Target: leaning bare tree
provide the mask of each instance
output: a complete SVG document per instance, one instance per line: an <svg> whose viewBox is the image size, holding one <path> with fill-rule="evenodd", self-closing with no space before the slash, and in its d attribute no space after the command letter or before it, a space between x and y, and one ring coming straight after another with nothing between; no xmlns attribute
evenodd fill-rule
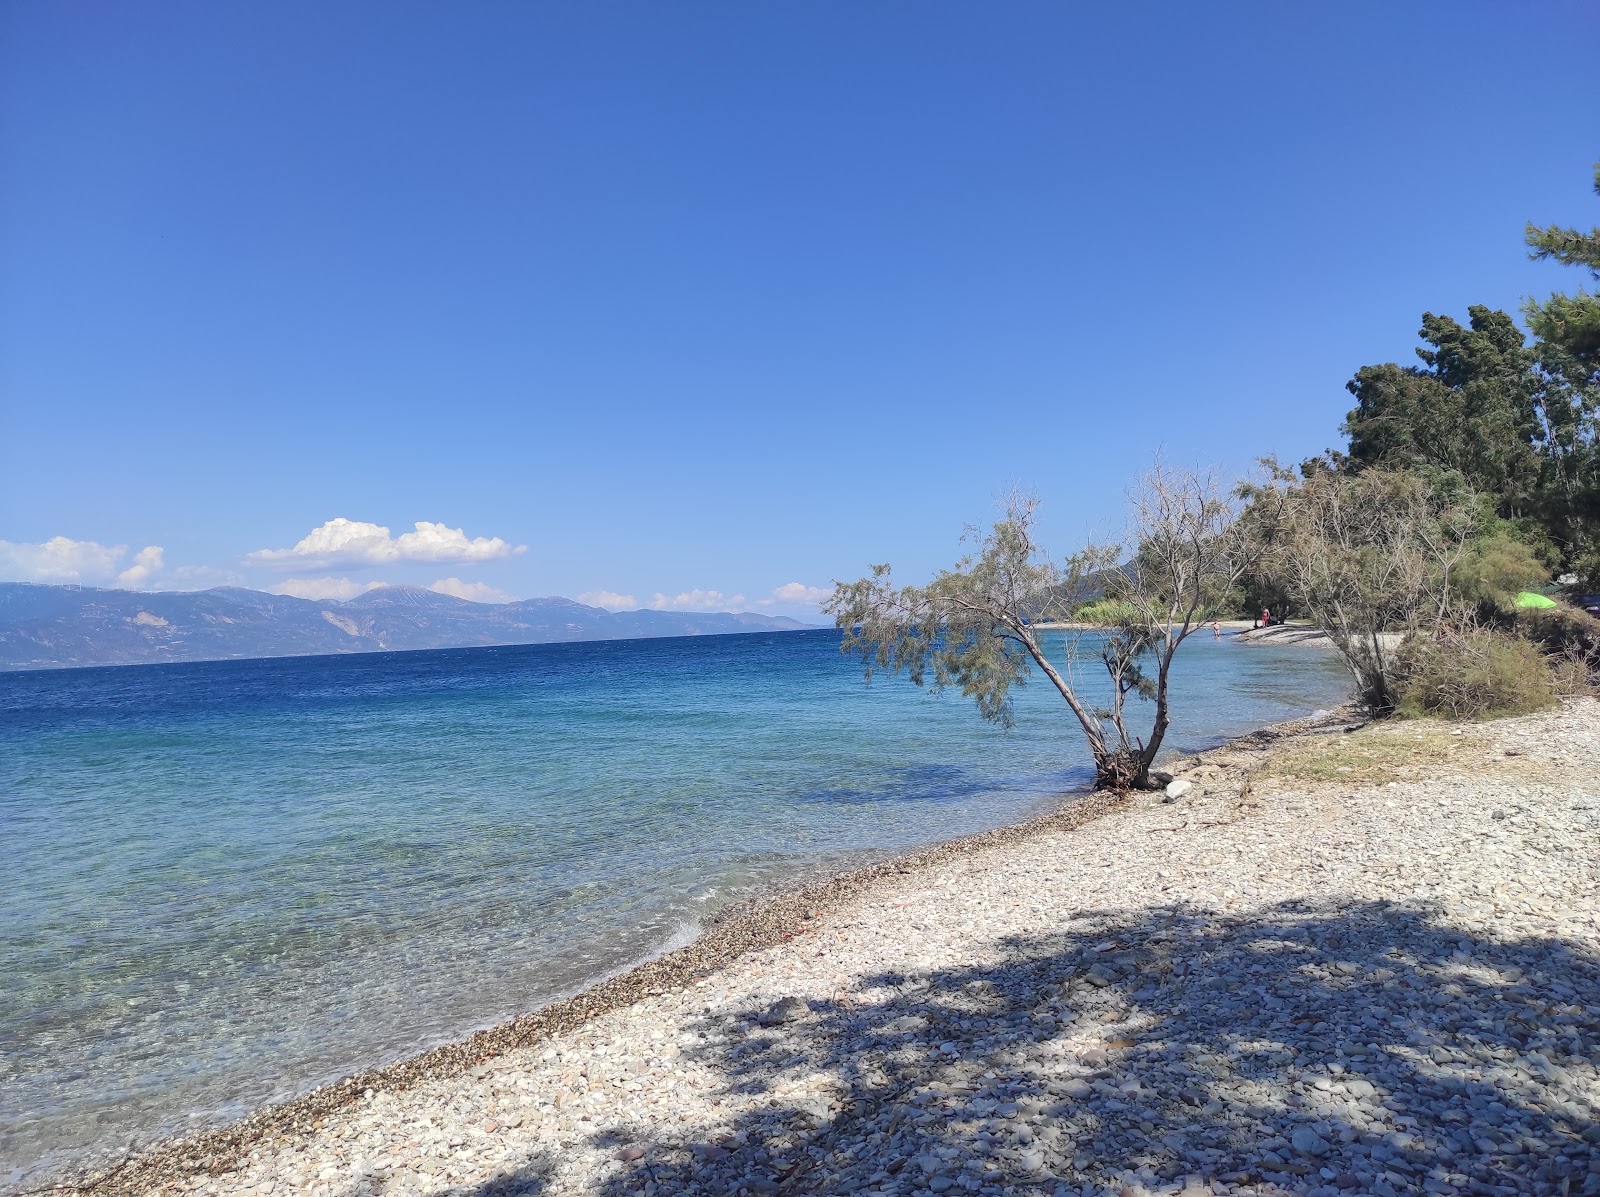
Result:
<svg viewBox="0 0 1600 1197"><path fill-rule="evenodd" d="M1396 651L1407 635L1436 632L1467 617L1453 609L1454 578L1479 530L1474 496L1443 491L1413 472L1374 468L1355 473L1319 470L1302 479L1269 459L1270 482L1243 489L1250 502L1243 524L1262 546L1261 567L1326 634L1354 676L1360 700L1373 712L1387 715L1398 703Z"/></svg>
<svg viewBox="0 0 1600 1197"><path fill-rule="evenodd" d="M1009 725L1012 719L1011 691L1037 668L1057 690L1080 725L1092 755L1099 789L1149 788L1149 773L1170 724L1169 683L1174 656L1210 606L1231 591L1244 571L1250 541L1237 535L1233 503L1212 475L1168 470L1159 464L1135 488L1130 534L1126 542L1091 546L1058 563L1035 543L1036 499L1013 495L1004 517L986 533L969 532L977 550L924 586L895 586L887 564L854 583L838 583L824 608L845 632L842 650L860 655L869 677L877 670L905 674L917 685L956 686L975 701L983 717ZM1039 625L1073 620L1088 599L1104 599L1091 653L1081 634L1067 639L1063 656L1053 661ZM1095 704L1081 669L1086 659L1097 659L1111 685L1108 705ZM1128 695L1152 702L1155 713L1148 734L1139 737L1129 727Z"/></svg>

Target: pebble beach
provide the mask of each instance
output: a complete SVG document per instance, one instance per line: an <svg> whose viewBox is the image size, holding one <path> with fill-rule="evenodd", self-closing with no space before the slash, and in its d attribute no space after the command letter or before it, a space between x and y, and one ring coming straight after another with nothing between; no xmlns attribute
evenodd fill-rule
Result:
<svg viewBox="0 0 1600 1197"><path fill-rule="evenodd" d="M1394 723L1350 730L1349 717L1291 726L1168 765L1181 796L1091 797L1056 814L786 894L731 915L694 944L560 1005L415 1060L360 1076L189 1142L167 1144L67 1188L84 1193L353 1197L414 1195L925 1194L1375 1193L1600 1194L1600 791L1600 702L1579 699L1543 715L1464 726Z"/></svg>

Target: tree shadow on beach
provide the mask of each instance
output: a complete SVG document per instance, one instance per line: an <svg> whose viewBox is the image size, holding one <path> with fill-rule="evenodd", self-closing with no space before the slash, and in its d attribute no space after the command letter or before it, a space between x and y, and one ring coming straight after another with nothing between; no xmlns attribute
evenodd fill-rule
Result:
<svg viewBox="0 0 1600 1197"><path fill-rule="evenodd" d="M1600 1194L1600 960L1590 946L1549 939L1495 940L1463 932L1437 910L1382 902L1351 905L1286 903L1242 916L1178 907L1081 916L1056 932L993 941L988 964L916 975L879 973L831 1000L706 1013L684 1055L716 1070L724 1096L759 1102L707 1140L678 1139L644 1126L610 1125L592 1141L617 1151L604 1194L1028 1193L1173 1191L1184 1180L1235 1192ZM540 1191L504 1188L501 1177L473 1195Z"/></svg>
<svg viewBox="0 0 1600 1197"><path fill-rule="evenodd" d="M443 1190L444 1194L460 1197L543 1197L551 1191L550 1184L555 1164L546 1152L531 1153L524 1162L515 1168L503 1172L480 1184ZM336 1197L386 1197L404 1191L413 1193L415 1189L402 1189L382 1175L359 1176L335 1189Z"/></svg>

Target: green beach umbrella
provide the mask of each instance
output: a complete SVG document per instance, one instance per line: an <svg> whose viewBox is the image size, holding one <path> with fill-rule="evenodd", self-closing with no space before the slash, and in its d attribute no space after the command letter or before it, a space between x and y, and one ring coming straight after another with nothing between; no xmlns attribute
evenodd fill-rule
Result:
<svg viewBox="0 0 1600 1197"><path fill-rule="evenodd" d="M1549 609L1559 606L1554 600L1534 592L1521 592L1515 597L1514 604L1517 608Z"/></svg>

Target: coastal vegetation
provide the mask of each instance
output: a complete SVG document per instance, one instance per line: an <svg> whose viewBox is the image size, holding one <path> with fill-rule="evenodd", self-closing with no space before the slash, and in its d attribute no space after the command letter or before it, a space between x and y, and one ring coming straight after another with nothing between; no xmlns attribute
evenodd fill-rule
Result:
<svg viewBox="0 0 1600 1197"><path fill-rule="evenodd" d="M1314 621L1348 664L1360 699L1374 714L1439 714L1458 718L1531 711L1591 685L1600 662L1600 622L1570 607L1553 615L1527 611L1517 596L1553 587L1554 576L1576 591L1600 589L1600 296L1581 290L1524 305L1531 342L1508 313L1472 305L1466 327L1447 316L1423 314L1417 365L1381 364L1361 367L1346 387L1357 400L1341 427L1349 442L1290 471L1269 460L1270 482L1246 489L1245 520L1264 544L1258 567L1246 583L1247 598ZM1583 267L1600 279L1600 232L1529 225L1524 236L1532 257Z"/></svg>
<svg viewBox="0 0 1600 1197"><path fill-rule="evenodd" d="M1503 647L1501 631L1515 625L1517 595L1548 577L1547 565L1526 546L1511 538L1480 497L1449 477L1450 486L1432 482L1416 471L1379 467L1356 471L1307 468L1303 478L1270 462L1270 482L1243 488L1250 502L1243 519L1262 546L1257 569L1280 596L1280 604L1316 623L1350 670L1362 705L1378 715L1394 713L1408 696L1414 709L1477 715L1498 708L1482 687L1519 661L1532 659L1547 702L1550 678L1527 643ZM1528 694L1529 678L1502 678L1518 694L1505 709L1527 710L1542 705ZM1452 676L1477 697L1434 695L1427 688Z"/></svg>
<svg viewBox="0 0 1600 1197"><path fill-rule="evenodd" d="M1600 297L1581 290L1524 306L1528 337L1509 313L1474 304L1464 326L1449 316L1423 313L1417 365L1364 365L1346 386L1356 400L1341 428L1348 442L1292 469L1265 458L1265 478L1227 489L1212 475L1157 466L1132 492L1129 535L1055 561L1035 543L1037 500L1017 495L969 555L924 586L896 586L888 564L853 582L839 582L824 609L844 632L843 651L859 655L867 672L903 673L918 685L959 688L987 719L1010 725L1012 689L1038 669L1059 693L1085 733L1100 788L1145 788L1171 720L1169 675L1179 647L1205 620L1268 608L1319 627L1349 669L1360 703L1375 716L1436 714L1454 718L1529 712L1593 686L1600 663L1600 621L1574 609L1529 613L1524 595L1565 586L1600 590ZM1600 273L1600 232L1528 225L1524 238L1532 256ZM1072 620L1066 655L1052 660L1038 625ZM1129 699L1151 703L1149 730L1139 735L1131 726ZM1080 671L1089 660L1104 672L1096 687Z"/></svg>
<svg viewBox="0 0 1600 1197"><path fill-rule="evenodd" d="M955 686L975 701L983 717L1009 726L1012 720L1011 692L1036 668L1051 682L1083 729L1100 788L1148 788L1151 768L1170 726L1170 676L1177 651L1215 607L1235 591L1259 548L1238 516L1237 498L1212 475L1171 469L1158 461L1133 492L1129 534L1120 542L1093 544L1058 562L1036 543L1037 499L1013 494L1004 516L985 533L970 532L976 550L924 586L897 586L886 563L855 582L839 583L824 608L845 632L842 649L862 658L869 680L874 672L904 673L916 685ZM1080 621L1062 660L1052 660L1038 625L1067 620ZM1151 723L1143 736L1132 729L1128 697L1152 703ZM1103 674L1106 702L1096 703L1081 669L1088 662Z"/></svg>

